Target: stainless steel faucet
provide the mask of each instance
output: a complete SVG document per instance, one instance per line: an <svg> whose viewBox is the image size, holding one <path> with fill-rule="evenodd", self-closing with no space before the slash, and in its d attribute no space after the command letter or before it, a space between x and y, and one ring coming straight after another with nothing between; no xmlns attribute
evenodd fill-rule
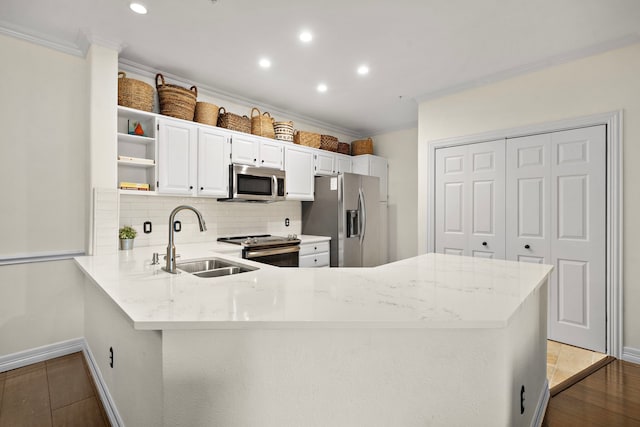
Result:
<svg viewBox="0 0 640 427"><path fill-rule="evenodd" d="M198 219L200 231L202 232L206 231L206 225L201 213L196 209L190 206L182 205L175 208L171 213L169 219L169 238L166 257L166 266L162 269L170 273L176 274L176 249L174 243L174 227L173 229L175 215L180 211L186 209L193 211L196 215Z"/></svg>

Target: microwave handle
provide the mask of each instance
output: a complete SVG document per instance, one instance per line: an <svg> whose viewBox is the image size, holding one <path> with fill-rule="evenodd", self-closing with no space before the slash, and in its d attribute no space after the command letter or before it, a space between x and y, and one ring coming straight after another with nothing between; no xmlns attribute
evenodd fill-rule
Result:
<svg viewBox="0 0 640 427"><path fill-rule="evenodd" d="M272 175L272 181L273 185L272 190L272 197L275 198L277 197L278 187L278 181L276 175Z"/></svg>

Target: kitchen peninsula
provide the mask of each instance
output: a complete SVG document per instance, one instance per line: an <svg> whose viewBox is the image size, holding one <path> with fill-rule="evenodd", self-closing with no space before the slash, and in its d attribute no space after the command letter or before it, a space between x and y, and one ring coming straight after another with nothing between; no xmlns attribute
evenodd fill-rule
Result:
<svg viewBox="0 0 640 427"><path fill-rule="evenodd" d="M119 414L111 414L128 426L467 426L529 426L541 423L548 396L546 377L546 322L548 266L436 254L428 254L374 268L279 268L227 256L223 244L180 244L181 260L218 256L260 269L221 278L201 278L185 273L172 275L149 263L154 248L141 248L112 255L75 258L85 275L85 335L95 364Z"/></svg>

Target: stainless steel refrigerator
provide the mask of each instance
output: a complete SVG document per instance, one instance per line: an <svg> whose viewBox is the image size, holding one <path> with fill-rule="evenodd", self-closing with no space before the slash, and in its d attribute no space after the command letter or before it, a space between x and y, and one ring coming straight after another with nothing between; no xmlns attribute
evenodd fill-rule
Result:
<svg viewBox="0 0 640 427"><path fill-rule="evenodd" d="M327 236L331 237L330 248L330 266L335 267L371 267L383 264L380 246L380 238L384 224L380 222L379 188L379 178L349 173L344 173L336 176L315 178L315 189L314 202L302 202L302 234Z"/></svg>

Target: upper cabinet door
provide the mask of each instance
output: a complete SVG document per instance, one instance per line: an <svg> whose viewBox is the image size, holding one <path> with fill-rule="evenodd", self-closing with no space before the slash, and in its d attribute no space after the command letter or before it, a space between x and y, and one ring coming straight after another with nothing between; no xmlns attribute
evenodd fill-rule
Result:
<svg viewBox="0 0 640 427"><path fill-rule="evenodd" d="M314 165L315 175L325 175L329 176L335 174L334 157L333 153L327 152L322 152L318 150L314 155Z"/></svg>
<svg viewBox="0 0 640 427"><path fill-rule="evenodd" d="M235 164L243 164L253 166L259 166L260 141L249 135L236 135L235 133L232 137L232 162Z"/></svg>
<svg viewBox="0 0 640 427"><path fill-rule="evenodd" d="M198 183L197 194L202 196L219 197L228 197L229 175L230 153L231 144L228 134L214 129L204 128L199 128L198 137Z"/></svg>
<svg viewBox="0 0 640 427"><path fill-rule="evenodd" d="M336 155L335 157L336 167L337 173L351 173L352 171L352 161L350 156L342 155Z"/></svg>
<svg viewBox="0 0 640 427"><path fill-rule="evenodd" d="M282 170L284 167L284 153L283 144L276 142L264 141L260 141L260 161L259 166L273 168Z"/></svg>
<svg viewBox="0 0 640 427"><path fill-rule="evenodd" d="M158 150L158 193L190 195L195 194L196 176L197 142L197 128L198 127L169 119L159 119Z"/></svg>
<svg viewBox="0 0 640 427"><path fill-rule="evenodd" d="M314 159L313 152L309 150L295 145L285 147L286 194L288 200L301 200L312 201L314 198L314 176L313 172L314 166Z"/></svg>

